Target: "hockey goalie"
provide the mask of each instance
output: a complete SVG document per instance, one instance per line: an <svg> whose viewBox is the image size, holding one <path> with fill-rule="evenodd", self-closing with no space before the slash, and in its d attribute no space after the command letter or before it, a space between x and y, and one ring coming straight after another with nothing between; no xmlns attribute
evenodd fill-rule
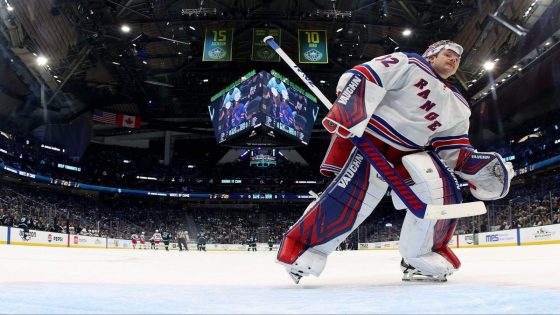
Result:
<svg viewBox="0 0 560 315"><path fill-rule="evenodd" d="M468 136L470 107L458 90L445 81L458 70L463 49L459 44L446 40L433 43L422 55L399 52L380 57L354 67L340 77L337 87L338 98L322 124L332 135L331 143L321 166L321 173L336 176L326 190L309 205L302 216L286 233L280 245L277 261L284 266L297 284L303 276L319 276L325 267L328 255L371 214L388 190L387 184L348 138L365 136L369 138L399 174L424 203L438 205L457 204L463 202L456 175L467 181L473 196L481 200L492 200L502 198L508 193L510 182L514 174L511 163L505 161L497 152L478 152L471 146ZM426 280L431 281L446 281L448 276L458 270L461 264L458 258L448 246L458 219L420 219L407 210L400 236L399 245L404 281ZM395 193L391 192L395 209L407 209Z"/></svg>

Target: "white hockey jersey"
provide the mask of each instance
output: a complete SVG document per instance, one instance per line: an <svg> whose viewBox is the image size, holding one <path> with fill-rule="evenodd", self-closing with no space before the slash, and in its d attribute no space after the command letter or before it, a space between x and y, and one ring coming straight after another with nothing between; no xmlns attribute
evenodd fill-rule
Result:
<svg viewBox="0 0 560 315"><path fill-rule="evenodd" d="M386 90L386 93L372 115L365 131L398 150L405 151L421 150L431 144L438 154L447 162L449 167L454 168L458 150L462 147L471 147L468 136L470 109L468 103L455 87L448 84L436 73L427 60L417 54L399 52L376 58L368 62L358 65L344 73L339 80L337 87L337 94L341 91L353 75L364 77Z"/></svg>
<svg viewBox="0 0 560 315"><path fill-rule="evenodd" d="M157 232L152 235L152 239L156 241L160 241L162 240L162 236L161 233Z"/></svg>

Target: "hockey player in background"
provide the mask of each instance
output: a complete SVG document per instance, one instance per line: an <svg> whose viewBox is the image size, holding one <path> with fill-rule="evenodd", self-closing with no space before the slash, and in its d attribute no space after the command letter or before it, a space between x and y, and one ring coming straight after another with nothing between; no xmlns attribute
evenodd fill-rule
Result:
<svg viewBox="0 0 560 315"><path fill-rule="evenodd" d="M139 248L142 249L147 249L145 237L145 232L141 232L139 240L140 243Z"/></svg>
<svg viewBox="0 0 560 315"><path fill-rule="evenodd" d="M155 232L152 236L150 240L150 241L154 242L152 243L153 249L159 250L160 244L162 240L162 236L159 230L155 230Z"/></svg>
<svg viewBox="0 0 560 315"><path fill-rule="evenodd" d="M162 237L163 243L166 251L169 251L169 244L172 238L172 234L169 231L165 230L161 233Z"/></svg>
<svg viewBox="0 0 560 315"><path fill-rule="evenodd" d="M136 249L137 244L139 240L139 238L138 234L134 233L131 236L131 241L133 249Z"/></svg>
<svg viewBox="0 0 560 315"><path fill-rule="evenodd" d="M284 265L295 282L310 274L319 276L325 267L327 257L355 229L369 216L386 193L388 185L353 145L349 137L364 135L369 138L418 196L427 204L453 204L463 202L455 174L467 181L473 196L481 200L492 200L502 198L507 194L513 173L512 165L496 153L478 152L471 146L468 136L470 107L458 90L445 81L458 70L463 49L459 44L447 40L433 43L422 55L400 52L379 57L354 67L342 75L337 86L337 99L322 125L333 134L329 148L321 166L321 173L336 175L335 179L319 197L308 206L303 215L284 236L277 256L278 262ZM460 267L460 261L448 246L457 224L457 219L438 220L420 219L407 210L399 241L399 249L402 259L403 280L420 280L443 281ZM396 209L407 209L393 191L393 203ZM353 109L353 116L346 112L347 108Z"/></svg>
<svg viewBox="0 0 560 315"><path fill-rule="evenodd" d="M188 240L189 236L188 235L188 231L179 229L177 232L176 232L178 244L179 251L183 251L183 247L184 249L184 250L188 251Z"/></svg>
<svg viewBox="0 0 560 315"><path fill-rule="evenodd" d="M269 251L272 251L274 243L274 238L271 236L270 236L267 243L268 243Z"/></svg>

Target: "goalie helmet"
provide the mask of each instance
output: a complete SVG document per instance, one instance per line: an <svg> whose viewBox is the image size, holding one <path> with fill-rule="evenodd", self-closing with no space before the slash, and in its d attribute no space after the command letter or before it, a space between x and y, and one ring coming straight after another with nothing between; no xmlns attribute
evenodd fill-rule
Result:
<svg viewBox="0 0 560 315"><path fill-rule="evenodd" d="M450 40L440 40L430 45L427 49L422 55L422 57L426 58L436 54L445 49L447 49L451 50L455 52L460 56L462 55L463 51L463 47L460 45Z"/></svg>

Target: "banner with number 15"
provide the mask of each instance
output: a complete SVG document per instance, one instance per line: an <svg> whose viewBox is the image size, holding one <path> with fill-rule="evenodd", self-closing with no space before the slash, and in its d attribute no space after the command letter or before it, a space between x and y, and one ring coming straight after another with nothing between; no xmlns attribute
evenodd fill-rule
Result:
<svg viewBox="0 0 560 315"><path fill-rule="evenodd" d="M232 49L233 33L233 29L229 28L228 29L218 28L207 28L205 34L204 48L203 55L203 61L232 61Z"/></svg>
<svg viewBox="0 0 560 315"><path fill-rule="evenodd" d="M299 63L328 63L327 39L327 35L326 30L298 30L299 56Z"/></svg>

